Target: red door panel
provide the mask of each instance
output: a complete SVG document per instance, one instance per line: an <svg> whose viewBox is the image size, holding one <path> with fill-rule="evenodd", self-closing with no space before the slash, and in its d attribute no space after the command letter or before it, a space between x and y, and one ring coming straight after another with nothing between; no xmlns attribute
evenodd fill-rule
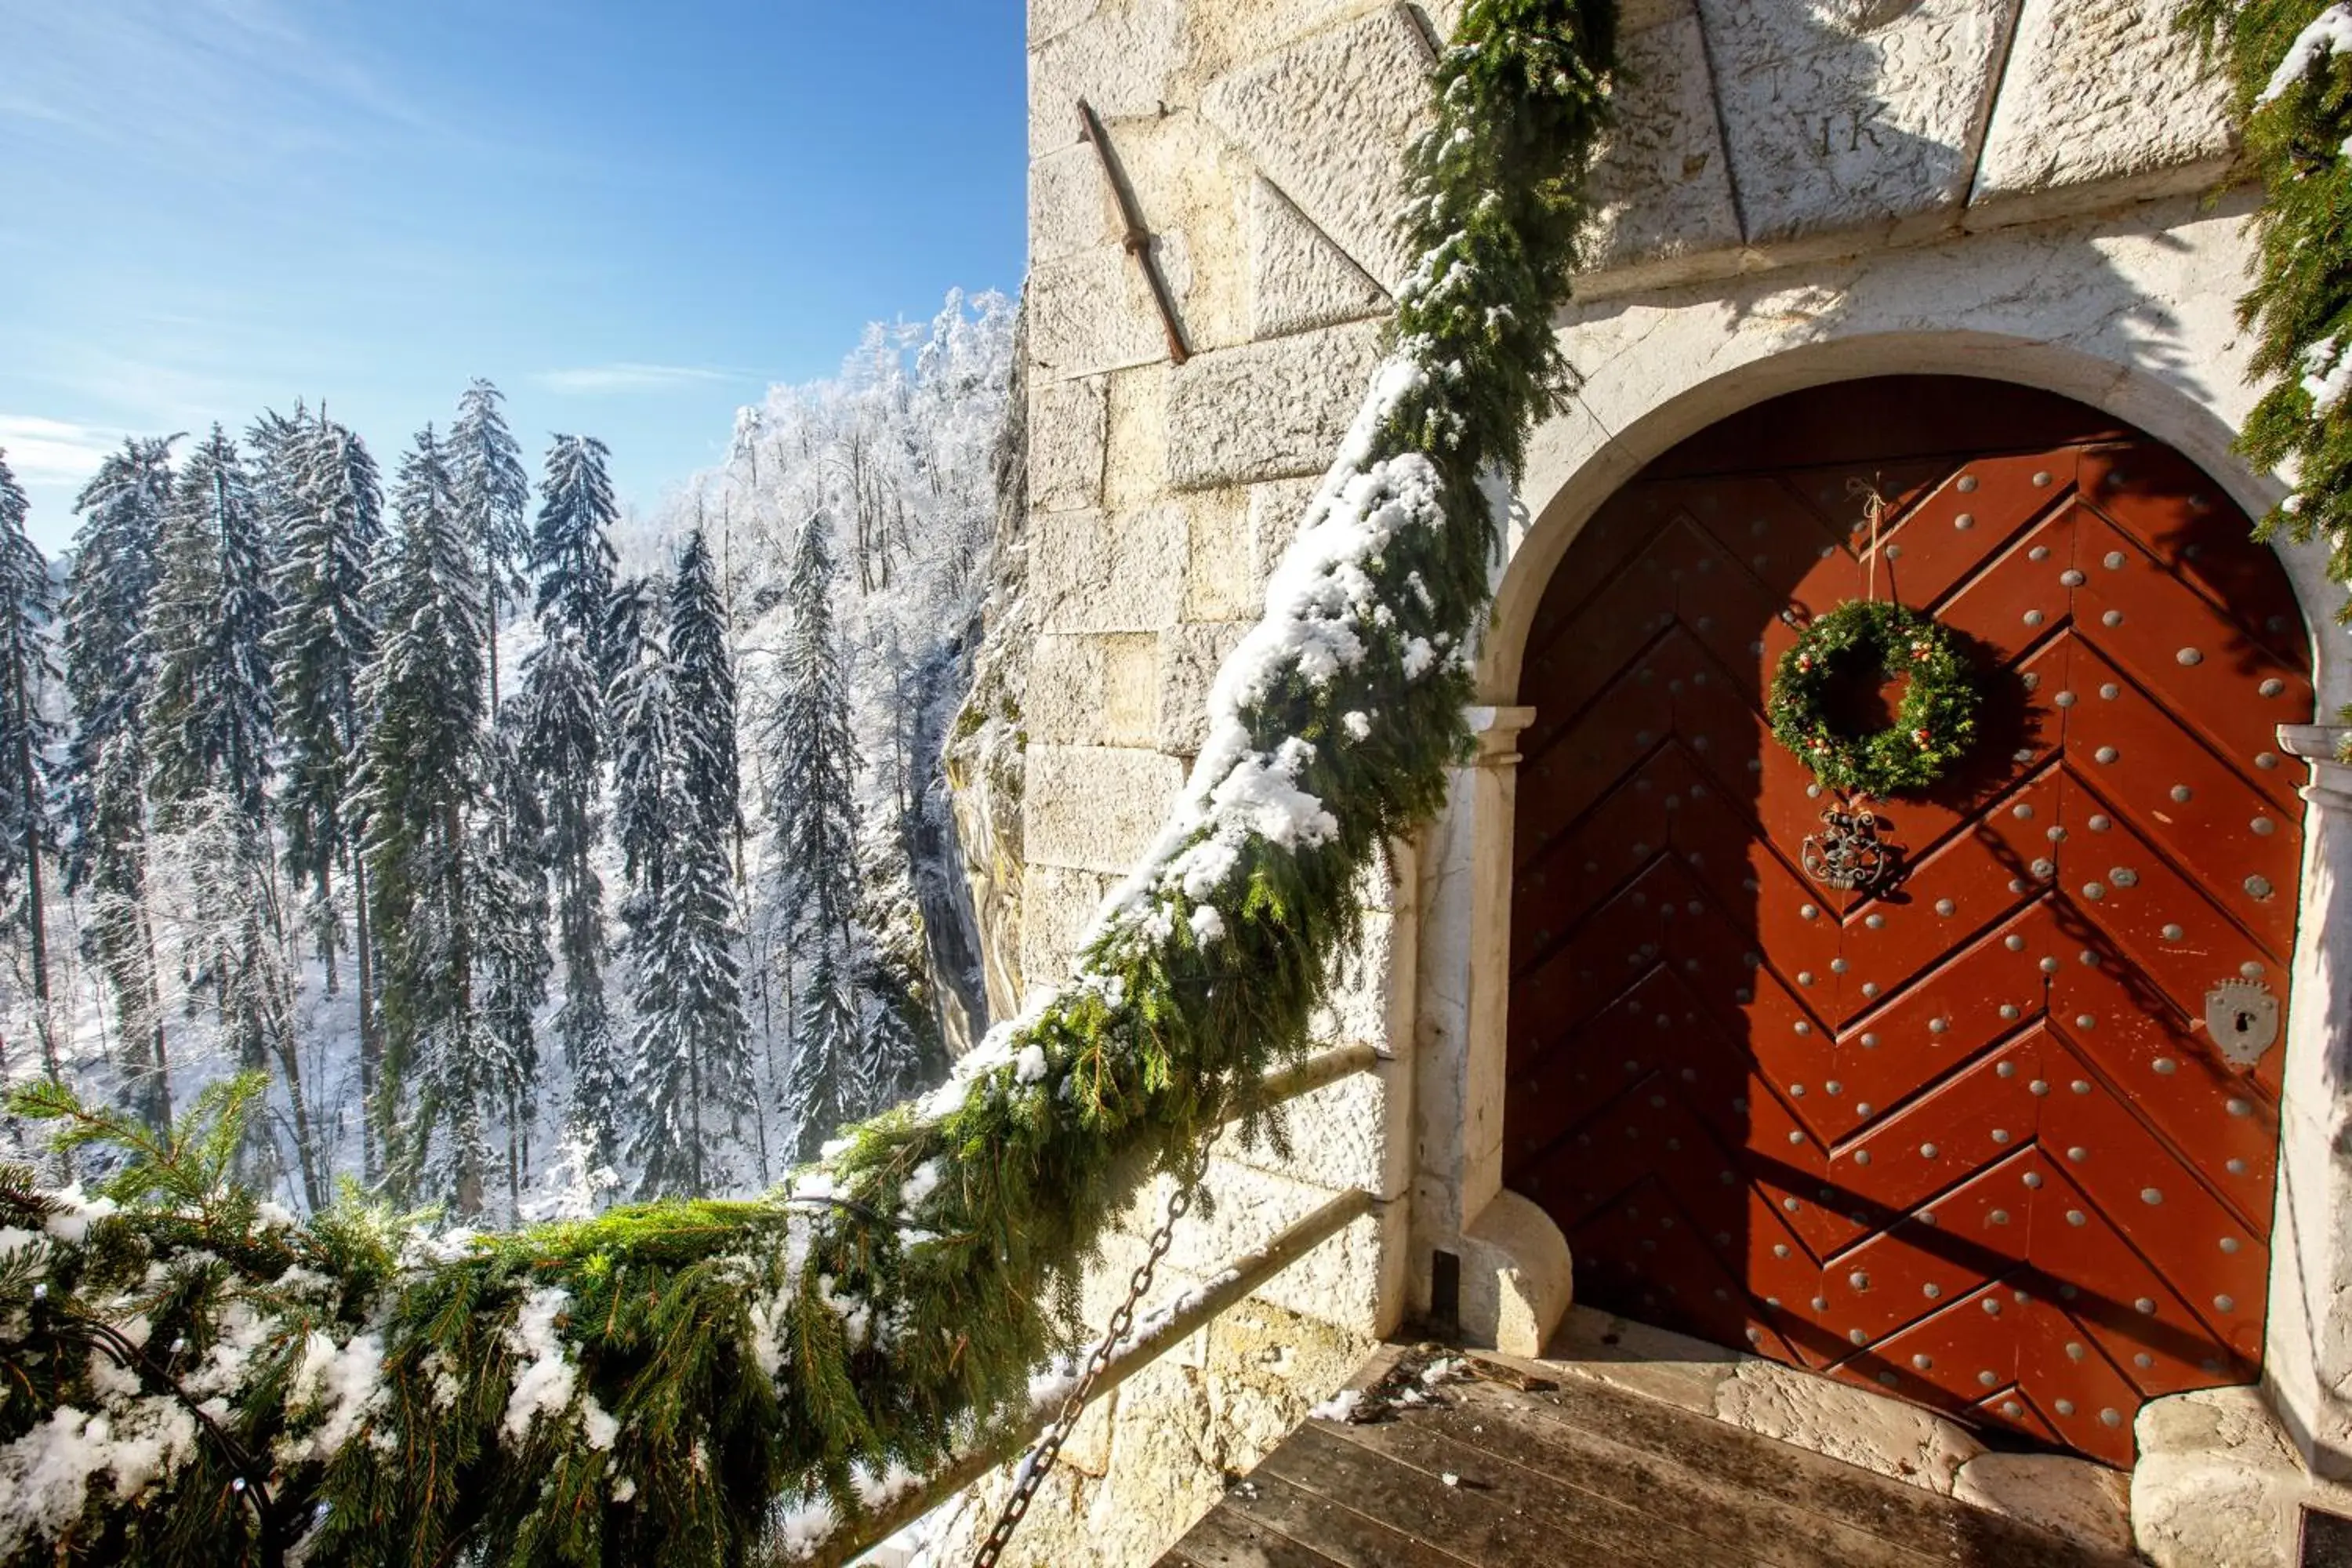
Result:
<svg viewBox="0 0 2352 1568"><path fill-rule="evenodd" d="M1517 784L1506 1179L1548 1208L1571 1241L1580 1298L2121 1466L2132 1460L2132 1419L2145 1399L2257 1374L2278 1152L2278 1048L2236 1062L2206 1035L2206 994L2222 981L2267 984L2284 1006L2301 851L2300 783L2273 734L2313 710L2305 636L2282 570L2215 484L2175 455L2042 395L1913 379L1797 394L1686 444L1612 499L1569 552L1531 636L1521 699L1537 709ZM1871 804L1903 858L1900 881L1868 896L1820 887L1802 873L1802 844L1832 801L1770 737L1760 712L1773 665L1806 616L1869 592L1929 610L1971 639L1989 692L1979 753L1926 797ZM1854 480L1888 498L1874 547ZM1932 429L1902 415L1906 396L1940 411Z"/></svg>

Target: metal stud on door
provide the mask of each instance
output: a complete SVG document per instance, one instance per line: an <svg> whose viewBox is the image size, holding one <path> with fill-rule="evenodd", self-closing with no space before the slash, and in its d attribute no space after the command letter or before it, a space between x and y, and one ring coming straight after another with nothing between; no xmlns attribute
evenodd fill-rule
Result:
<svg viewBox="0 0 2352 1568"><path fill-rule="evenodd" d="M1859 1383L2119 1466L2132 1460L2132 1416L2147 1397L2254 1376L2259 1364L2300 818L2272 731L2311 713L2311 684L2283 574L2217 489L2179 458L2043 398L2057 439L2004 450L1847 449L1812 465L1796 442L1742 437L1771 465L1712 462L1724 442L1665 459L1603 508L1562 564L1528 646L1521 696L1538 714L1524 742L1515 856L1506 1173L1569 1234L1582 1300ZM1768 740L1759 716L1769 666L1790 637L1780 610L1830 606L1874 570L1877 588L1967 634L1996 681L1986 754L1927 798L1871 804L1873 828L1905 848L1899 867L1871 875L1803 769ZM1855 478L1890 496L1872 563L1840 506ZM1790 431L1834 429L1820 410L1899 407L1861 390L1799 395Z"/></svg>

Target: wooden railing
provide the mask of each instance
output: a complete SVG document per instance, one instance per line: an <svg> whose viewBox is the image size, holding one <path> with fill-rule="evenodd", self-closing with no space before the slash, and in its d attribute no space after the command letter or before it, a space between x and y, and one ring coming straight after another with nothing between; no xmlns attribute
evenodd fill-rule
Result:
<svg viewBox="0 0 2352 1568"><path fill-rule="evenodd" d="M1106 1395L1358 1218L1376 1211L1385 1201L1360 1188L1340 1193L1285 1228L1261 1247L1230 1261L1205 1281L1143 1318L1108 1362L1091 1391L1089 1405ZM955 1457L943 1468L841 1530L805 1556L778 1556L774 1561L814 1568L841 1568L1033 1447L1061 1411L1064 1394L1057 1390L1035 1403L1023 1418ZM1266 1077L1227 1119L1228 1123L1373 1068L1387 1054L1370 1045L1355 1045L1332 1049Z"/></svg>

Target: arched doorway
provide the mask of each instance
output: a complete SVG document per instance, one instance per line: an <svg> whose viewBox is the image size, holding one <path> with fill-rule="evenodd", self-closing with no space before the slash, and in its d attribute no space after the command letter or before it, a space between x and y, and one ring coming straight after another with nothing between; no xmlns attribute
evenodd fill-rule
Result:
<svg viewBox="0 0 2352 1568"><path fill-rule="evenodd" d="M2312 716L2307 636L2284 572L2221 489L2173 453L2105 415L2053 395L1966 377L1887 377L1799 392L1740 413L1659 458L1593 516L1554 575L1526 646L1515 851L1504 1179L1547 1208L1570 1241L1580 1299L2125 1466L2132 1462L2132 1416L2146 1398L2254 1377L2262 1353L2286 978L2294 933L2302 809L2273 731ZM1769 670L1804 616L1873 591L1931 611L1972 639L1990 684L1989 732L1967 770L1928 797L1876 806L1907 873L1875 898L1808 881L1800 851L1826 802L1760 718ZM2224 1048L2205 1024L2215 1008L2252 1026ZM1889 501L1873 550L1856 484Z"/></svg>

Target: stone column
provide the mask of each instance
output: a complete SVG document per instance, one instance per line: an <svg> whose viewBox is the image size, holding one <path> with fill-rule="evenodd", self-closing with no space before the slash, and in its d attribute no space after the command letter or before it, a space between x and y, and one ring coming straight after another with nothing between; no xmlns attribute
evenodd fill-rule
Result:
<svg viewBox="0 0 2352 1568"><path fill-rule="evenodd" d="M1423 918L1416 1026L1415 1144L1411 1282L1412 1306L1424 1312L1432 1305L1433 1258L1442 1250L1459 1259L1458 1312L1468 1335L1521 1353L1534 1353L1569 1303L1566 1244L1538 1208L1502 1191L1505 1035L1509 985L1509 923L1517 736L1534 718L1531 708L1479 707L1468 712L1477 751L1470 764L1452 772L1446 807L1426 836L1421 858Z"/></svg>
<svg viewBox="0 0 2352 1568"><path fill-rule="evenodd" d="M2264 1378L2276 1411L2315 1476L2352 1480L2352 906L2344 899L2347 868L2352 868L2352 767L2334 760L2341 729L2328 726L2282 726L2281 750L2311 763L2314 778L2301 793L2309 804L2297 947L2293 963L2284 1068L2279 1196L2274 1223Z"/></svg>

